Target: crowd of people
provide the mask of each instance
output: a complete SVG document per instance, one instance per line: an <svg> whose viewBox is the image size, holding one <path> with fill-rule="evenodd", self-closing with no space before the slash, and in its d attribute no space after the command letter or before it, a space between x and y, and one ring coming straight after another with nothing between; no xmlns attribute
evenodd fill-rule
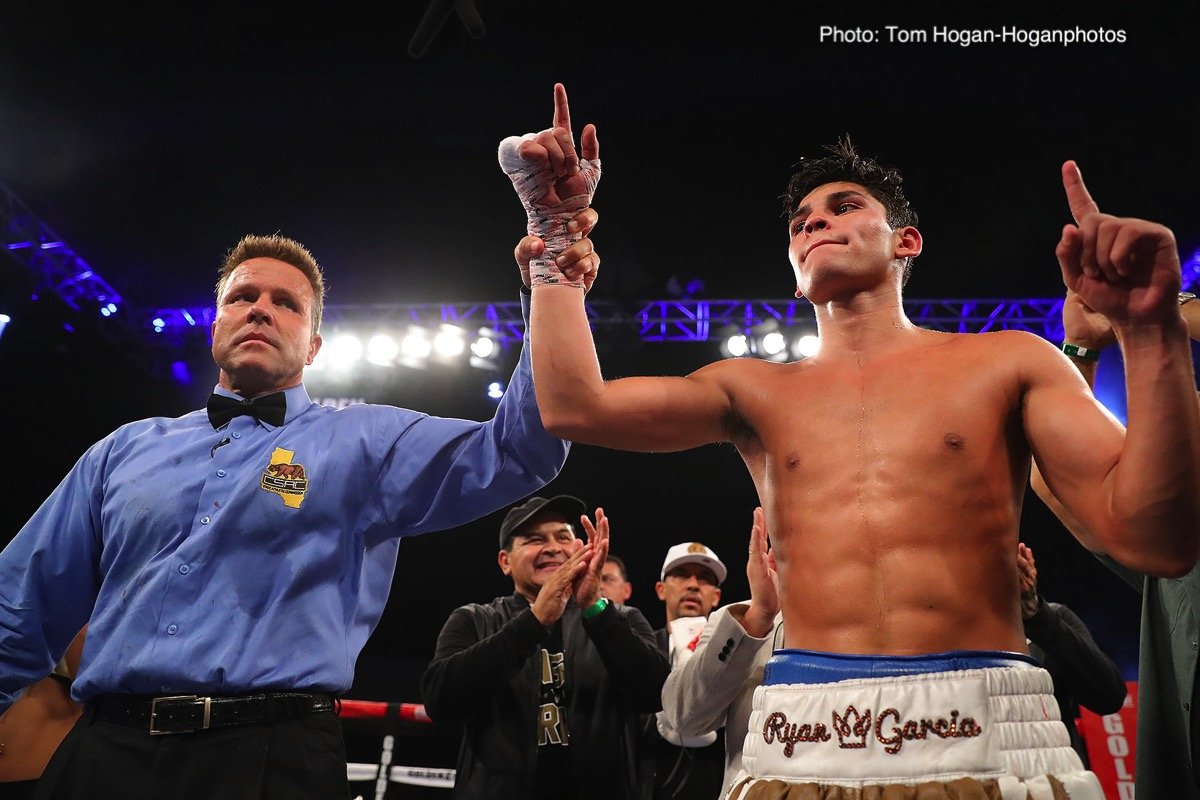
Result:
<svg viewBox="0 0 1200 800"><path fill-rule="evenodd" d="M1060 175L1071 217L1055 249L1066 291L1062 348L1020 331L954 335L919 328L904 315L901 289L924 243L900 176L843 141L800 163L784 195L796 295L813 303L821 341L819 353L793 364L729 358L680 377L603 378L584 301L598 273L592 200L601 175L597 129L584 126L577 149L564 87L555 86L552 127L500 143L499 159L529 217L527 235L516 247L527 336L516 371L491 421L452 420L374 404L331 409L310 402L302 374L320 349L324 275L307 248L281 235L243 237L220 267L211 347L220 378L206 407L180 417L132 421L91 447L0 556L0 720L55 718L61 738L19 771L2 772L21 755L0 740L0 776L35 798L346 798L346 759L336 707L387 601L402 537L449 529L505 508L496 561L513 594L458 607L445 622L421 684L429 717L461 728L455 798L1011 798L1099 800L1104 794L1070 731L1079 705L1110 714L1125 700L1123 677L1068 607L1041 599L1033 553L1020 539L1021 507L1029 482L1081 544L1143 592L1137 773L1138 797L1200 798L1200 713L1195 711L1200 605L1200 412L1188 339L1200 331L1171 230L1152 222L1103 214L1071 161ZM635 603L625 564L610 551L611 529L621 525L575 496L539 494L561 469L572 442L651 453L729 442L743 456L762 506L753 510L745 568L750 597L720 605L727 563L702 541L668 542L656 587L667 625L655 632ZM1117 343L1124 359L1129 422L1122 426L1093 398L1089 385L1100 350ZM40 703L69 679L69 702ZM83 653L54 670L74 640Z"/></svg>

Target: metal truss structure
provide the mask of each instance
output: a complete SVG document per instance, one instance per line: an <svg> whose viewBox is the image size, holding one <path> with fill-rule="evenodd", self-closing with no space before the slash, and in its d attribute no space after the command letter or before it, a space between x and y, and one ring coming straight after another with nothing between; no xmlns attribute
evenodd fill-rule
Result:
<svg viewBox="0 0 1200 800"><path fill-rule="evenodd" d="M154 374L176 374L171 367L183 358L186 343L207 335L214 317L213 307L140 309L127 302L59 236L8 189L0 183L0 243L10 256L34 275L38 291L51 291L68 306L94 322L97 331ZM751 300L674 299L627 302L599 299L588 303L588 315L599 337L615 330L634 331L646 342L715 342L735 333L754 335L773 329L815 329L813 310L809 303L791 298ZM525 330L519 302L474 302L435 304L337 305L326 307L327 329L395 329L409 324L431 329L451 323L474 332L484 329L505 348L519 344ZM961 299L905 300L905 312L917 325L952 332L976 332L1016 328L1056 341L1062 339L1061 298L1036 299ZM1184 274L1200 276L1200 256L1189 261Z"/></svg>
<svg viewBox="0 0 1200 800"><path fill-rule="evenodd" d="M118 345L118 349L156 374L178 374L174 367L182 358L186 343L208 335L215 313L211 306L188 308L139 308L127 302L59 236L4 185L0 183L0 246L35 277L35 292L50 291L93 324L97 333ZM815 329L813 309L807 302L790 299L737 300L679 299L626 302L598 300L588 302L588 315L599 336L616 329L635 330L644 342L714 342L735 333L754 335L773 329ZM525 330L519 303L472 302L437 304L340 305L326 306L327 328L394 328L408 324L431 329L452 323L473 332L484 329L505 348L519 343ZM980 332L1002 329L1023 329L1053 341L1062 340L1061 298L1025 299L916 299L903 302L907 316L920 326L950 332ZM1182 265L1184 288L1200 285L1200 250Z"/></svg>
<svg viewBox="0 0 1200 800"><path fill-rule="evenodd" d="M123 303L119 294L102 278L59 236L6 187L0 184L0 242L7 251L39 279L38 286L52 291L73 309L80 310L81 305L91 305L108 310L110 315L118 310Z"/></svg>
<svg viewBox="0 0 1200 800"><path fill-rule="evenodd" d="M42 293L53 294L72 310L80 313L79 318L88 328L117 345L117 350L152 372L165 374L177 357L169 343L154 338L151 318L125 302L117 291L83 260L64 239L56 233L7 187L0 183L0 247L19 265L25 268L34 278L34 300Z"/></svg>
<svg viewBox="0 0 1200 800"><path fill-rule="evenodd" d="M815 332L815 318L811 304L801 300L693 300L658 300L630 303L602 300L587 303L589 318L598 335L616 328L636 330L643 342L695 342L718 341L734 333L751 335L773 329L800 328ZM409 324L435 330L440 324L453 324L472 331L485 330L506 347L519 342L525 330L519 303L480 303L391 305L327 306L324 312L328 327L361 329L372 326L389 330ZM1062 339L1062 298L1039 299L961 299L905 300L906 314L919 326L950 332L981 332L1004 329L1026 330L1053 341Z"/></svg>

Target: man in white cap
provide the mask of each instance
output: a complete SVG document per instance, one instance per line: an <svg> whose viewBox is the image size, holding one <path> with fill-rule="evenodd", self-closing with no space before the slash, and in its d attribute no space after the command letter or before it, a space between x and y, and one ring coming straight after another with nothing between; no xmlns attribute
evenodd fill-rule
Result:
<svg viewBox="0 0 1200 800"><path fill-rule="evenodd" d="M721 594L720 584L725 580L727 570L714 551L700 542L686 542L675 545L668 550L655 590L658 598L665 603L667 625L664 632L669 633L675 621L682 618L706 618L719 602ZM672 666L682 662L672 653ZM696 634L703 628L703 622L699 622ZM690 623L681 623L680 628L688 628Z"/></svg>
<svg viewBox="0 0 1200 800"><path fill-rule="evenodd" d="M682 666L695 650L709 615L718 604L721 596L720 586L727 574L726 567L714 551L701 542L684 542L672 546L667 552L655 590L658 597L665 604L666 626L655 633L659 646L670 660L672 671ZM653 797L681 799L717 797L722 787L724 766L724 741L717 729L692 737L684 737L662 722L661 713L648 719L642 742L643 769L654 770Z"/></svg>

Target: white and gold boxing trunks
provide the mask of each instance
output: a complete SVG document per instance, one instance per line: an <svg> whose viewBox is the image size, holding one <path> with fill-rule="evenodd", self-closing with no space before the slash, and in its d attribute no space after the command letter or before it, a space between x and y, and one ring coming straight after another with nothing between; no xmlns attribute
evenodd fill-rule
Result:
<svg viewBox="0 0 1200 800"><path fill-rule="evenodd" d="M922 656L862 656L779 649L767 663L763 684L757 688L742 756L744 769L734 782L727 799L732 800L1105 800L1097 778L1084 768L1069 739L1053 695L1051 676L1027 655L998 652L960 651Z"/></svg>

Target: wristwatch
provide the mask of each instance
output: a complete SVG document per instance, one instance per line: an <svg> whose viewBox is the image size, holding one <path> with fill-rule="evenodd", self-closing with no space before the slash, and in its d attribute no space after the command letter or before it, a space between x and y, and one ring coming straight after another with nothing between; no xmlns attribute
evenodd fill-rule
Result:
<svg viewBox="0 0 1200 800"><path fill-rule="evenodd" d="M1181 306L1191 301L1196 299L1197 295L1191 292L1182 291L1178 293L1178 304Z"/></svg>

